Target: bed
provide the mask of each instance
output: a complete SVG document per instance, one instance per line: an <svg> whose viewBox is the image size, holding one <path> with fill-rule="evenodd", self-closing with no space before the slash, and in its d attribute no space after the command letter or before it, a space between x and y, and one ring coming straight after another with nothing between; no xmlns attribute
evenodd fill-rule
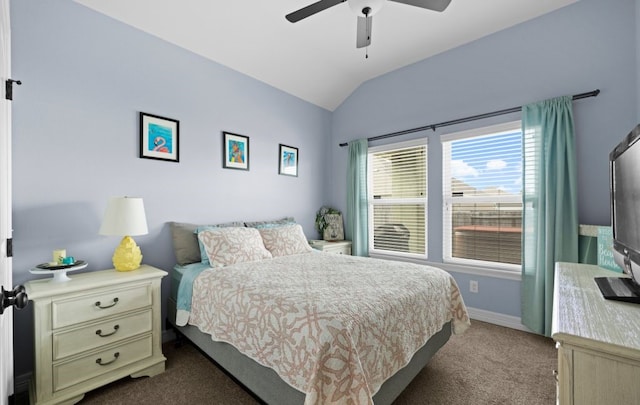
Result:
<svg viewBox="0 0 640 405"><path fill-rule="evenodd" d="M171 224L177 263L173 271L168 321L175 330L193 343L260 400L275 404L323 404L327 403L390 404L422 369L433 355L446 343L452 333L463 333L470 324L466 308L454 279L442 270L428 266L319 252L310 248L301 227L288 217L278 221L201 226L179 223Z"/></svg>

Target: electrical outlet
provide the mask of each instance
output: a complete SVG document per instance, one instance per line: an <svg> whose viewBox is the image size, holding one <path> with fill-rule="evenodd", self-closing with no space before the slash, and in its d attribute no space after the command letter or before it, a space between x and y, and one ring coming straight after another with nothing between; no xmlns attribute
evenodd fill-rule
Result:
<svg viewBox="0 0 640 405"><path fill-rule="evenodd" d="M478 282L474 280L472 280L471 279L469 288L470 292L474 293L478 293Z"/></svg>

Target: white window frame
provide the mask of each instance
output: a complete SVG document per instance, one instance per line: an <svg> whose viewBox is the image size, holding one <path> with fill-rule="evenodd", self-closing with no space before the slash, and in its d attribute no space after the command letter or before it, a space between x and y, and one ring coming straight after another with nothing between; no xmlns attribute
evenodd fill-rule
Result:
<svg viewBox="0 0 640 405"><path fill-rule="evenodd" d="M450 167L445 160L445 142L472 138L489 135L497 135L503 133L508 133L522 130L521 120L500 124L443 135L440 137L442 148L442 162L443 178L442 182L443 198L443 205L442 209L443 221L443 263L447 264L467 266L482 269L488 269L508 272L521 273L522 265L460 258L455 258L451 256L452 248L452 228L447 224L451 224L451 212L450 208L454 200L449 189L450 179ZM465 202L473 203L492 202L496 202L497 198L499 202L510 203L522 203L522 196L486 197L479 197L465 197Z"/></svg>
<svg viewBox="0 0 640 405"><path fill-rule="evenodd" d="M369 256L373 257L395 259L414 260L423 261L428 258L428 217L427 213L428 209L428 179L425 177L426 187L426 191L423 198L383 199L373 199L373 164L367 164L368 215L368 236ZM391 205L396 205L398 204L424 204L424 216L425 220L424 227L424 254L408 253L374 249L374 206ZM367 158L369 159L372 154L392 150L420 146L424 146L428 152L428 138L422 138L414 140L392 143L368 148L368 153ZM424 154L427 161L425 166L428 174L428 153Z"/></svg>

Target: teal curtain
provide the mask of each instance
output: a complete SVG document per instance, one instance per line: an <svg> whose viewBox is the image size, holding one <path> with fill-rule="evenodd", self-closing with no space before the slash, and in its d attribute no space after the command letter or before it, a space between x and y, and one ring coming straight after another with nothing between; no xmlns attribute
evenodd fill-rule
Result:
<svg viewBox="0 0 640 405"><path fill-rule="evenodd" d="M570 262L578 262L578 229L575 139L571 96L567 96L528 105L522 107L523 143L523 245L522 268L522 323L535 332L550 336L551 330L555 262L561 261Z"/></svg>
<svg viewBox="0 0 640 405"><path fill-rule="evenodd" d="M347 178L347 196L346 227L345 231L347 239L352 240L352 254L358 256L368 256L368 212L367 189L367 171L368 143L367 139L361 139L355 141L349 142L349 156Z"/></svg>

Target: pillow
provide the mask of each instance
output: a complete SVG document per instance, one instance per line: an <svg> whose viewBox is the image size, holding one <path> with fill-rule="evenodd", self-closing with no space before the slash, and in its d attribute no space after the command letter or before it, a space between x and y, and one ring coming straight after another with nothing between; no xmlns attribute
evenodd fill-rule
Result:
<svg viewBox="0 0 640 405"><path fill-rule="evenodd" d="M201 225L195 228L194 232L193 232L197 242L198 243L199 257L197 261L199 261L204 264L209 265L210 263L209 259L205 251L205 249L201 241L197 238L197 234L202 231L211 229L215 229L231 227L242 227L245 225L241 222L229 222L231 223L226 223L214 225Z"/></svg>
<svg viewBox="0 0 640 405"><path fill-rule="evenodd" d="M172 241L177 264L184 266L193 263L202 261L202 256L200 251L199 242L195 233L194 233L199 226L196 224L188 223L170 222L170 228L172 237ZM220 227L225 226L243 226L243 223L239 222L234 222L232 223L216 225Z"/></svg>
<svg viewBox="0 0 640 405"><path fill-rule="evenodd" d="M267 221L263 221L245 222L245 226L255 228L261 229L275 227L285 225L296 224L294 217L285 217L279 220Z"/></svg>
<svg viewBox="0 0 640 405"><path fill-rule="evenodd" d="M199 248L197 236L193 233L198 226L195 224L170 222L170 226L175 257L176 257L176 262L180 265L185 265L201 261L201 256Z"/></svg>
<svg viewBox="0 0 640 405"><path fill-rule="evenodd" d="M301 225L297 224L291 225L284 225L277 227L258 229L266 249L271 252L272 256L276 257L296 254L307 253L313 250L309 244L305 236Z"/></svg>
<svg viewBox="0 0 640 405"><path fill-rule="evenodd" d="M204 246L205 251L208 257L211 267L223 267L231 264L255 261L272 258L271 254L265 247L263 243L258 230L253 228L237 227L229 227L227 228L215 228L204 230L198 233L198 239Z"/></svg>

